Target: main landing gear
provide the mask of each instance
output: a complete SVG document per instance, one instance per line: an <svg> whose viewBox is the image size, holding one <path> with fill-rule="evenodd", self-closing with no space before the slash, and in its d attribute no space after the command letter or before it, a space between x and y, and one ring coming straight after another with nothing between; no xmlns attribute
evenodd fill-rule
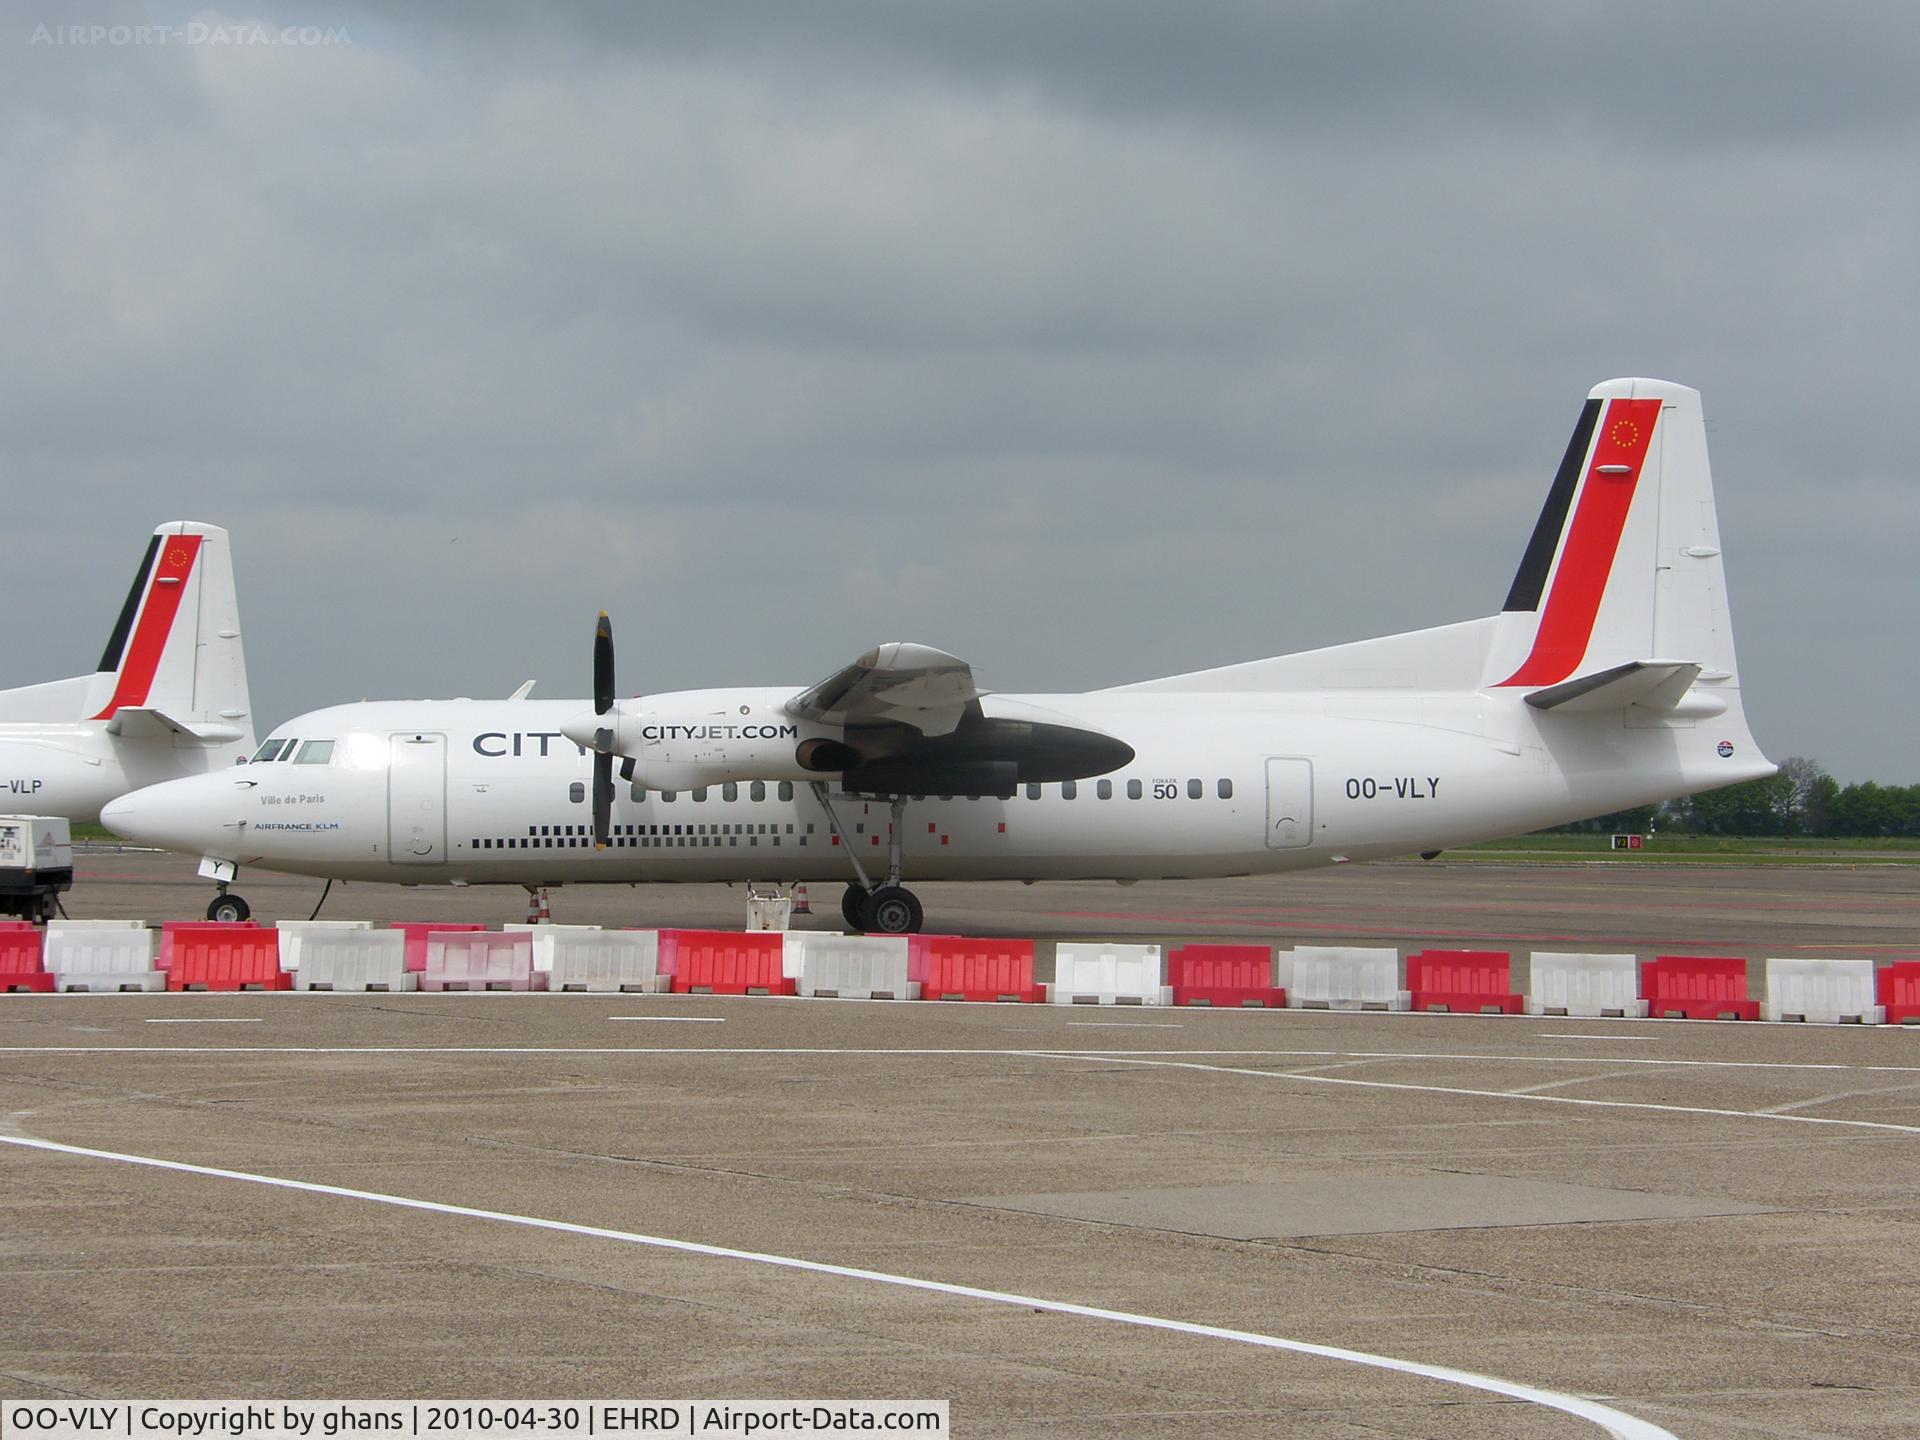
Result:
<svg viewBox="0 0 1920 1440"><path fill-rule="evenodd" d="M841 912L850 929L876 934L899 935L918 933L924 922L924 910L918 898L900 884L903 862L903 817L907 802L905 796L892 797L888 872L879 885L869 879L856 851L834 811L826 782L816 781L810 784L855 872L856 883L850 884L842 897Z"/></svg>
<svg viewBox="0 0 1920 1440"><path fill-rule="evenodd" d="M850 884L842 898L841 909L849 928L869 933L892 935L918 933L924 922L924 912L920 901L912 892L899 885L882 885L869 892L857 884Z"/></svg>

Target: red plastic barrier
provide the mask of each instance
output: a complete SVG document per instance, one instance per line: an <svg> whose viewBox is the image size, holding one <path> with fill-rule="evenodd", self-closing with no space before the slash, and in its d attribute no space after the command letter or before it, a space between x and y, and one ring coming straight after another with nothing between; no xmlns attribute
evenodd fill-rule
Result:
<svg viewBox="0 0 1920 1440"><path fill-rule="evenodd" d="M796 981L783 975L784 940L780 932L739 932L688 930L663 930L659 932L660 972L672 975L672 992L687 993L796 995Z"/></svg>
<svg viewBox="0 0 1920 1440"><path fill-rule="evenodd" d="M54 977L45 971L43 961L43 933L33 926L20 929L0 930L0 992L19 991L51 993L54 988Z"/></svg>
<svg viewBox="0 0 1920 1440"><path fill-rule="evenodd" d="M1522 1013L1523 997L1511 989L1509 953L1477 950L1429 950L1409 954L1406 965L1406 984L1411 996L1411 1008L1416 1011L1439 1009L1457 1013Z"/></svg>
<svg viewBox="0 0 1920 1440"><path fill-rule="evenodd" d="M1040 1003L1043 998L1041 987L1034 981L1034 946L1032 940L976 939L957 937L929 937L926 949L927 972L922 981L922 998L931 1000L956 999L966 1001Z"/></svg>
<svg viewBox="0 0 1920 1440"><path fill-rule="evenodd" d="M20 920L5 920L0 922L0 932L15 931L38 930L40 926L35 922Z"/></svg>
<svg viewBox="0 0 1920 1440"><path fill-rule="evenodd" d="M172 992L198 987L216 991L236 991L251 987L267 990L290 990L293 976L280 970L278 929L228 923L177 924L171 931L172 950L167 987Z"/></svg>
<svg viewBox="0 0 1920 1440"><path fill-rule="evenodd" d="M166 971L171 968L173 952L173 934L182 929L212 925L220 925L228 929L262 929L257 922L251 920L235 922L213 922L198 920L194 921L163 921L157 958L155 962L155 970Z"/></svg>
<svg viewBox="0 0 1920 1440"><path fill-rule="evenodd" d="M1648 1003L1650 1016L1702 1019L1759 1019L1759 1002L1747 997L1747 963L1744 959L1724 957L1658 956L1641 967L1641 995Z"/></svg>
<svg viewBox="0 0 1920 1440"><path fill-rule="evenodd" d="M423 972L427 964L427 936L433 932L471 933L487 930L484 924L421 922L400 922L387 927L401 931L406 935L405 950L405 970L409 972Z"/></svg>
<svg viewBox="0 0 1920 1440"><path fill-rule="evenodd" d="M1273 986L1273 956L1268 946L1250 945L1189 944L1170 951L1167 971L1174 1005L1243 1006L1276 1008L1285 1006L1285 990Z"/></svg>
<svg viewBox="0 0 1920 1440"><path fill-rule="evenodd" d="M1920 962L1897 962L1880 970L1877 976L1877 999L1886 1009L1886 1023L1897 1024L1920 1021Z"/></svg>
<svg viewBox="0 0 1920 1440"><path fill-rule="evenodd" d="M956 939L960 937L916 933L906 937L908 941L908 981L924 983L928 973L930 946L934 941Z"/></svg>

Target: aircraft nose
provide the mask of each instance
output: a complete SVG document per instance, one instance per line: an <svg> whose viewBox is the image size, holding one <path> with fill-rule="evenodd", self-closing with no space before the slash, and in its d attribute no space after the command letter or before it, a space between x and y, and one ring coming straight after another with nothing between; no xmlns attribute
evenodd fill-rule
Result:
<svg viewBox="0 0 1920 1440"><path fill-rule="evenodd" d="M129 794L109 802L101 809L100 822L118 835L125 839L137 841L141 838L136 828L139 807L133 802L133 795Z"/></svg>
<svg viewBox="0 0 1920 1440"><path fill-rule="evenodd" d="M126 840L172 850L212 853L230 846L238 831L233 818L233 782L223 775L211 775L171 781L137 790L108 803L101 810L101 822Z"/></svg>

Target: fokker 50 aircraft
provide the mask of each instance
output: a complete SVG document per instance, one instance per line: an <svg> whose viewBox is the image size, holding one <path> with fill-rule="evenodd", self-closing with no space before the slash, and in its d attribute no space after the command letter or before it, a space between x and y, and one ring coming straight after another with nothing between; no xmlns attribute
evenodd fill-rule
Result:
<svg viewBox="0 0 1920 1440"><path fill-rule="evenodd" d="M224 888L240 864L325 878L452 884L848 879L843 912L853 927L894 934L920 928L923 908L902 879L1152 879L1242 875L1421 852L1529 830L1772 774L1743 718L1699 393L1675 384L1622 378L1591 391L1500 614L1463 623L1079 694L1006 695L981 691L965 661L918 644L884 644L818 684L690 691L615 700L611 630L603 615L595 640L595 700L365 703L314 711L278 728L246 768L141 790L106 807L105 822L126 836L201 855L223 891L209 913L242 916L246 904Z"/></svg>
<svg viewBox="0 0 1920 1440"><path fill-rule="evenodd" d="M228 533L216 526L182 520L155 529L95 673L0 692L0 809L93 821L107 801L139 787L231 766L253 752L254 739Z"/></svg>

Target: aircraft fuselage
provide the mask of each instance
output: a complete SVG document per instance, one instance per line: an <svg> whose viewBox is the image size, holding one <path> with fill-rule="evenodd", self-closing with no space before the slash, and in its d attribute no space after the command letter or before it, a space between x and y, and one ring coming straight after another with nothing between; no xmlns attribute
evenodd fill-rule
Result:
<svg viewBox="0 0 1920 1440"><path fill-rule="evenodd" d="M1124 693L1006 697L1012 703L1071 714L1127 741L1135 760L1105 776L1019 787L1013 797L913 796L902 817L903 873L911 879L1158 879L1252 874L1448 848L1771 772L1740 724L1731 743L1709 724L1629 725L1618 712L1555 722L1549 737L1516 694L1334 692L1305 695ZM665 741L699 748L700 785L668 790L656 777L693 772L653 767L617 787L609 846L595 849L588 800L593 756L560 731L583 708L579 700L363 703L313 712L277 729L292 756L171 783L119 802L111 821L142 839L254 867L343 880L516 885L738 880L852 880L852 868L824 809L790 758L807 733L767 703L792 689L699 692L699 707L679 706ZM848 842L870 872L886 869L891 815L887 799L840 794L831 794ZM325 762L299 760L314 740L333 741Z"/></svg>

